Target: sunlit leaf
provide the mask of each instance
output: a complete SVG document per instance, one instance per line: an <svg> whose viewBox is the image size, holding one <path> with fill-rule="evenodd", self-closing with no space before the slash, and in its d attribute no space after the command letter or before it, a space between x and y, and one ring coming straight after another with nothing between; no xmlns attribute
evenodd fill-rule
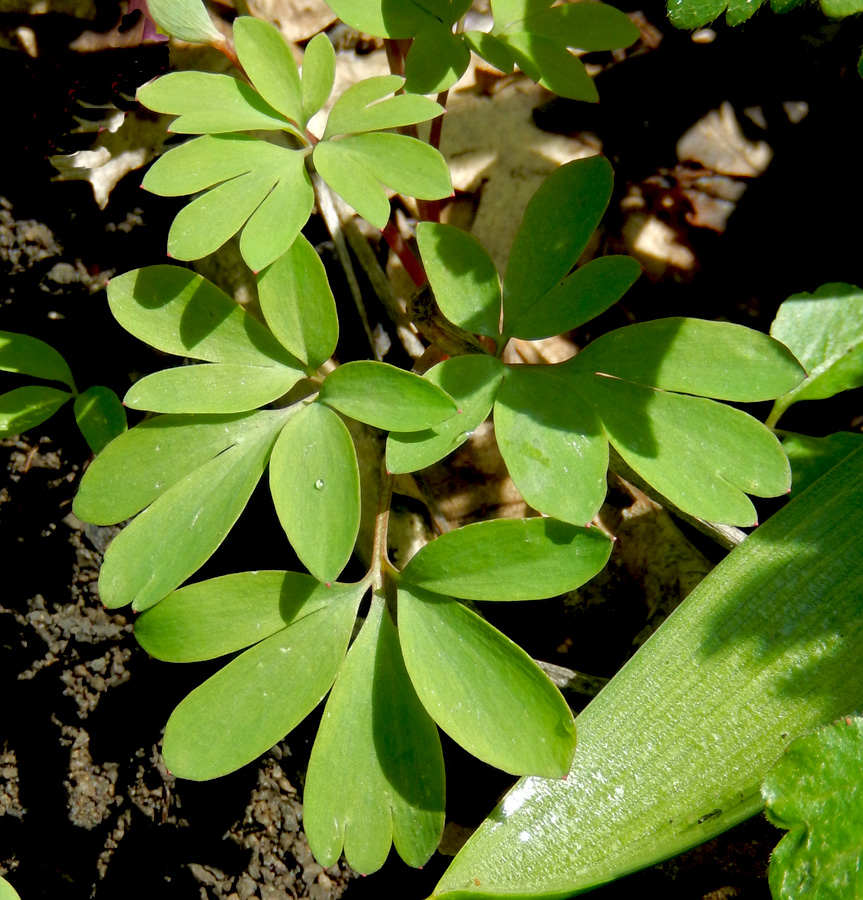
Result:
<svg viewBox="0 0 863 900"><path fill-rule="evenodd" d="M41 424L49 418L65 403L73 397L70 393L51 387L36 385L21 387L0 395L0 438L22 433Z"/></svg>
<svg viewBox="0 0 863 900"><path fill-rule="evenodd" d="M268 22L248 16L241 16L235 20L233 32L237 55L254 87L267 103L289 119L300 122L302 115L302 90L297 66L291 51L278 29Z"/></svg>
<svg viewBox="0 0 863 900"><path fill-rule="evenodd" d="M405 0L381 0L373 2L366 0L334 0L327 3L339 19L351 27L364 33L381 37L396 38L409 38L414 36L424 24L434 20L434 15L418 2L405 2Z"/></svg>
<svg viewBox="0 0 863 900"><path fill-rule="evenodd" d="M335 52L328 36L322 33L315 36L306 46L303 59L302 78L302 103L303 119L301 123L303 127L324 106L332 91L335 78Z"/></svg>
<svg viewBox="0 0 863 900"><path fill-rule="evenodd" d="M494 16L494 33L497 33L513 23L518 22L530 16L537 15L552 5L553 0L491 0L491 9Z"/></svg>
<svg viewBox="0 0 863 900"><path fill-rule="evenodd" d="M849 432L839 432L820 438L801 434L787 433L782 434L782 447L789 459L792 473L792 491L795 496L856 450L863 446L863 435Z"/></svg>
<svg viewBox="0 0 863 900"><path fill-rule="evenodd" d="M154 21L164 32L181 40L196 43L221 43L224 39L209 17L202 0L148 0L147 8Z"/></svg>
<svg viewBox="0 0 863 900"><path fill-rule="evenodd" d="M60 353L44 342L28 335L4 331L0 331L0 370L65 383L71 390L75 391L75 383L68 365Z"/></svg>
<svg viewBox="0 0 863 900"><path fill-rule="evenodd" d="M515 62L528 77L559 96L587 102L597 102L599 98L596 88L583 63L561 43L527 32L508 31L498 36L499 40L504 43Z"/></svg>
<svg viewBox="0 0 863 900"><path fill-rule="evenodd" d="M378 228L384 229L390 215L390 204L386 192L380 182L350 150L349 146L344 146L347 139L337 141L321 141L315 147L313 157L316 170L329 187L360 215Z"/></svg>
<svg viewBox="0 0 863 900"><path fill-rule="evenodd" d="M422 94L438 93L447 90L457 83L465 72L470 62L470 51L460 35L453 34L451 27L448 23L433 21L423 27L416 35L405 60L406 91Z"/></svg>
<svg viewBox="0 0 863 900"><path fill-rule="evenodd" d="M487 62L505 74L510 74L515 64L512 54L505 43L498 38L481 31L465 31L464 36L464 41L469 48Z"/></svg>
<svg viewBox="0 0 863 900"><path fill-rule="evenodd" d="M18 894L5 878L0 877L0 900L21 900Z"/></svg>
<svg viewBox="0 0 863 900"><path fill-rule="evenodd" d="M610 5L598 2L578 2L553 7L532 15L516 27L529 33L574 48L590 51L609 50L628 47L640 37L638 28L627 15Z"/></svg>
<svg viewBox="0 0 863 900"><path fill-rule="evenodd" d="M92 451L96 454L100 453L109 442L127 430L127 424L125 410L115 392L104 386L92 386L75 398L74 413L79 428Z"/></svg>

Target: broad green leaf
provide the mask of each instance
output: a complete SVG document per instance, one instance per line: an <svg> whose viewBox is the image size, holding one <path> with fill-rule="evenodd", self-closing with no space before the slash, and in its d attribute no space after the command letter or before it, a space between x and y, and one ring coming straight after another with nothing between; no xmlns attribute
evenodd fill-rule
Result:
<svg viewBox="0 0 863 900"><path fill-rule="evenodd" d="M139 380L126 394L123 402L128 407L162 413L233 413L256 409L286 394L304 374L299 368L253 366L216 363L174 367L156 372Z"/></svg>
<svg viewBox="0 0 863 900"><path fill-rule="evenodd" d="M378 180L350 150L349 146L345 146L347 138L339 141L321 141L315 146L313 157L315 168L326 184L360 215L378 228L384 229L390 215L390 205L386 192Z"/></svg>
<svg viewBox="0 0 863 900"><path fill-rule="evenodd" d="M252 88L235 78L225 75L191 71L169 73L139 88L137 94L138 101L153 111L179 116L171 123L170 132L189 134L222 133L249 130L285 130L297 134L296 127L271 106Z"/></svg>
<svg viewBox="0 0 863 900"><path fill-rule="evenodd" d="M422 2L399 0L333 0L327 4L339 19L354 29L374 36L400 39L414 37L427 22L435 20L433 13L426 8Z"/></svg>
<svg viewBox="0 0 863 900"><path fill-rule="evenodd" d="M428 23L416 36L405 59L406 91L421 94L438 93L447 90L457 83L467 69L470 62L470 51L460 35L453 34L450 24L434 21Z"/></svg>
<svg viewBox="0 0 863 900"><path fill-rule="evenodd" d="M135 638L150 655L167 662L192 662L216 658L248 647L291 625L300 618L320 612L347 595L359 595L355 585L332 585L329 589L307 574L281 571L259 571L226 575L184 587L172 593L156 606L142 613L135 621Z"/></svg>
<svg viewBox="0 0 863 900"><path fill-rule="evenodd" d="M760 781L792 740L863 704L863 620L859 611L863 586L863 451L858 451L773 516L716 567L577 718L578 748L567 780L521 779L459 853L433 894L435 898L568 897L670 857L709 839L761 810Z"/></svg>
<svg viewBox="0 0 863 900"><path fill-rule="evenodd" d="M398 618L405 665L421 702L443 731L480 760L513 774L533 774L560 778L567 773L575 752L576 734L571 712L557 689L525 651L467 607L447 597L432 593L403 580L398 590Z"/></svg>
<svg viewBox="0 0 863 900"><path fill-rule="evenodd" d="M437 729L419 701L404 666L398 635L382 600L377 598L337 677L316 738L309 763L304 793L304 828L314 856L323 866L333 865L343 852L351 866L363 874L380 869L389 854L391 842L407 864L420 867L432 856L443 832L445 780L443 758Z"/></svg>
<svg viewBox="0 0 863 900"><path fill-rule="evenodd" d="M553 0L491 0L491 7L494 17L494 34L498 33L511 24L518 22L530 16L537 15L552 5Z"/></svg>
<svg viewBox="0 0 863 900"><path fill-rule="evenodd" d="M396 473L413 472L433 464L461 446L486 419L491 411L495 396L505 373L505 366L494 357L483 355L465 355L444 360L426 373L424 378L445 390L456 402L461 412L431 429L409 432L391 431L387 443L386 458L387 470Z"/></svg>
<svg viewBox="0 0 863 900"><path fill-rule="evenodd" d="M863 2L860 0L821 0L821 8L825 15L835 18L841 18L859 13L863 10Z"/></svg>
<svg viewBox="0 0 863 900"><path fill-rule="evenodd" d="M299 123L302 118L302 90L298 69L292 53L281 33L269 22L243 15L234 21L233 33L237 55L254 87L266 102L289 119Z"/></svg>
<svg viewBox="0 0 863 900"><path fill-rule="evenodd" d="M272 332L291 353L315 370L333 354L338 337L338 320L335 302L323 264L314 248L301 233L286 252L258 275L258 290L261 309Z"/></svg>
<svg viewBox="0 0 863 900"><path fill-rule="evenodd" d="M505 74L510 74L513 70L515 63L511 53L504 42L490 34L478 31L466 31L464 35L464 41L469 48L487 62Z"/></svg>
<svg viewBox="0 0 863 900"><path fill-rule="evenodd" d="M114 317L130 333L161 351L210 362L264 366L278 365L302 371L301 364L292 357L263 325L248 314L229 296L201 276L180 267L161 265L131 271L111 280L108 286L108 299Z"/></svg>
<svg viewBox="0 0 863 900"><path fill-rule="evenodd" d="M782 447L789 459L792 473L792 490L794 497L802 491L850 454L863 446L863 435L849 432L839 432L820 438L794 433L783 433L782 438Z"/></svg>
<svg viewBox="0 0 863 900"><path fill-rule="evenodd" d="M0 331L0 370L60 382L68 386L72 391L76 390L74 379L67 363L60 353L44 342L28 335L4 331Z"/></svg>
<svg viewBox="0 0 863 900"><path fill-rule="evenodd" d="M745 493L763 497L778 496L789 491L791 484L790 468L778 440L769 429L742 411L701 397L669 393L611 377L591 376L578 379L577 390L594 405L610 441L628 464L682 511L714 522L744 526L756 524L755 510Z"/></svg>
<svg viewBox="0 0 863 900"><path fill-rule="evenodd" d="M784 394L799 384L805 373L791 352L782 344L766 335L740 325L687 318L666 318L624 327L604 335L590 344L570 362L572 371L605 374L661 389L733 401L749 402L773 399Z"/></svg>
<svg viewBox="0 0 863 900"><path fill-rule="evenodd" d="M807 378L776 403L770 418L775 422L787 408L797 401L828 398L842 391L863 385L863 290L852 285L842 284L826 284L812 294L804 293L793 295L782 304L771 327L771 335L788 347L808 372Z"/></svg>
<svg viewBox="0 0 863 900"><path fill-rule="evenodd" d="M118 523L134 515L152 503L155 499L201 467L236 445L241 445L253 440L256 432L270 420L274 413L247 413L231 415L193 415L161 416L147 420L121 435L94 460L85 473L74 502L74 513L85 521L101 525ZM283 416L292 414L297 407L282 411Z"/></svg>
<svg viewBox="0 0 863 900"><path fill-rule="evenodd" d="M325 379L320 391L320 400L348 416L384 430L415 431L432 428L459 414L455 400L435 384L415 374L381 362L369 361L353 361L339 367Z"/></svg>
<svg viewBox="0 0 863 900"><path fill-rule="evenodd" d="M517 25L516 29L574 48L590 51L601 51L628 47L638 39L640 34L636 25L622 12L607 4L598 2L581 2L562 5L536 13Z"/></svg>
<svg viewBox="0 0 863 900"><path fill-rule="evenodd" d="M529 600L550 598L579 587L603 569L610 555L611 541L599 531L574 526L548 518L498 519L469 525L444 534L422 548L410 561L401 576L404 580L431 591L471 600Z"/></svg>
<svg viewBox="0 0 863 900"><path fill-rule="evenodd" d="M0 395L0 438L22 433L41 424L49 418L65 403L73 397L70 393L51 387L34 385L21 387Z"/></svg>
<svg viewBox="0 0 863 900"><path fill-rule="evenodd" d="M127 427L126 415L123 406L115 392L105 386L92 386L75 398L74 413L78 427L94 454L98 454L115 438L126 431Z"/></svg>
<svg viewBox="0 0 863 900"><path fill-rule="evenodd" d="M335 52L329 37L322 33L315 36L305 48L302 72L302 103L303 119L301 123L303 127L325 104L333 89L335 77Z"/></svg>
<svg viewBox="0 0 863 900"><path fill-rule="evenodd" d="M444 110L440 105L428 98L414 94L398 94L390 97L404 85L404 79L397 75L372 77L358 82L350 87L338 98L329 114L323 139L327 140L335 135L362 133L399 127L419 123L443 114Z"/></svg>
<svg viewBox="0 0 863 900"><path fill-rule="evenodd" d="M147 7L151 16L162 31L178 39L194 43L222 43L224 39L209 17L202 0L148 0Z"/></svg>
<svg viewBox="0 0 863 900"><path fill-rule="evenodd" d="M528 504L547 515L578 525L588 524L598 511L605 497L607 488L608 446L599 419L589 403L573 387L572 383L559 377L560 367L540 366L515 366L509 369L495 402L494 417L496 439L510 476Z"/></svg>
<svg viewBox="0 0 863 900"><path fill-rule="evenodd" d="M536 301L532 307L524 310L518 318L508 323L513 335L526 340L537 340L560 334L578 327L599 315L619 300L638 278L642 267L629 256L607 256L594 259L577 269Z"/></svg>
<svg viewBox="0 0 863 900"><path fill-rule="evenodd" d="M141 611L159 602L199 568L214 552L238 518L263 473L273 444L289 413L282 410L256 413L248 429L235 435L233 443L219 455L196 468L159 495L152 504L114 538L105 555L99 578L100 599L108 608L116 608L131 603L134 611Z"/></svg>
<svg viewBox="0 0 863 900"><path fill-rule="evenodd" d="M21 900L18 894L5 878L0 877L0 900Z"/></svg>
<svg viewBox="0 0 863 900"><path fill-rule="evenodd" d="M863 870L860 865L860 835L863 831L863 804L860 793L863 768L863 718L848 716L812 735L796 738L766 776L762 789L768 819L777 827L789 830L772 853L768 876L771 893L775 900L797 900L804 897L837 900L853 900L863 894Z"/></svg>
<svg viewBox="0 0 863 900"><path fill-rule="evenodd" d="M566 163L548 176L529 202L510 253L503 289L504 332L507 337L512 336L510 322L517 322L549 291L562 281L575 264L602 217L611 196L613 177L611 166L604 157L596 156Z"/></svg>
<svg viewBox="0 0 863 900"><path fill-rule="evenodd" d="M443 314L453 323L470 332L498 338L499 334L501 309L501 291L499 275L494 263L485 248L472 235L453 226L423 221L417 227L417 240L424 267L436 300Z"/></svg>
<svg viewBox="0 0 863 900"><path fill-rule="evenodd" d="M588 74L583 63L562 44L528 32L507 32L498 37L506 45L515 62L528 77L559 96L587 102L598 102L599 97L592 78Z"/></svg>
<svg viewBox="0 0 863 900"><path fill-rule="evenodd" d="M336 413L319 403L311 403L299 412L284 428L273 450L270 471L270 488L279 519L297 555L315 578L322 582L334 582L349 560L358 534L360 519L360 492L359 471L355 449L348 430Z"/></svg>
<svg viewBox="0 0 863 900"><path fill-rule="evenodd" d="M364 587L330 590L327 603L315 592L294 602L288 626L251 647L190 693L176 708L166 724L163 748L164 760L174 775L194 780L206 780L228 774L262 755L294 728L323 700L343 662Z"/></svg>

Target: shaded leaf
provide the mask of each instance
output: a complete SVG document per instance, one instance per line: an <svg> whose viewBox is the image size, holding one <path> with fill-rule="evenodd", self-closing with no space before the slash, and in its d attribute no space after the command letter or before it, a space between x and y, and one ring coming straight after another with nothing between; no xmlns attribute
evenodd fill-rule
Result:
<svg viewBox="0 0 863 900"><path fill-rule="evenodd" d="M297 555L315 578L322 582L334 582L349 560L357 537L360 519L360 493L359 472L355 449L348 430L336 413L319 403L311 403L304 408L285 426L274 448L270 468L270 488L279 519Z"/></svg>
<svg viewBox="0 0 863 900"><path fill-rule="evenodd" d="M34 385L21 387L0 395L0 437L7 437L22 433L41 424L49 418L65 403L73 397L70 393L55 388Z"/></svg>
<svg viewBox="0 0 863 900"><path fill-rule="evenodd" d="M628 47L638 40L640 34L636 25L622 12L607 4L598 2L578 2L550 8L531 15L517 26L517 30L548 39L560 44L588 51L601 51Z"/></svg>
<svg viewBox="0 0 863 900"><path fill-rule="evenodd" d="M467 69L470 62L470 51L460 35L453 34L451 27L448 23L433 21L427 24L417 33L405 59L405 91L421 94L438 93L447 90L457 83Z"/></svg>
<svg viewBox="0 0 863 900"><path fill-rule="evenodd" d="M269 22L248 16L241 16L234 21L233 34L237 55L254 87L266 102L289 119L299 123L302 118L302 91L299 74L293 54L279 31Z"/></svg>
<svg viewBox="0 0 863 900"><path fill-rule="evenodd" d="M544 87L561 97L588 102L598 102L599 97L592 78L588 74L583 63L563 45L552 40L526 32L508 31L497 38L504 43L515 62L526 75Z"/></svg>
<svg viewBox="0 0 863 900"><path fill-rule="evenodd" d="M853 452L863 446L863 435L849 432L839 432L820 438L794 433L783 433L782 438L782 447L789 459L792 473L792 491L795 496L802 491Z"/></svg>
<svg viewBox="0 0 863 900"><path fill-rule="evenodd" d="M301 122L302 128L322 108L331 95L335 79L335 52L328 36L322 33L315 36L306 46L303 59L302 80L302 106L303 118Z"/></svg>
<svg viewBox="0 0 863 900"><path fill-rule="evenodd" d="M444 768L440 742L436 727L420 703L405 670L397 633L381 599L376 600L338 675L322 719L309 762L304 795L304 828L315 858L325 866L335 864L343 850L350 865L362 873L374 872L384 864L392 841L402 859L410 865L421 866L430 858L440 840L444 822Z"/></svg>
<svg viewBox="0 0 863 900"><path fill-rule="evenodd" d="M60 353L46 343L28 335L4 331L0 331L0 370L60 382L68 386L72 391L76 390L74 379L67 363Z"/></svg>
<svg viewBox="0 0 863 900"><path fill-rule="evenodd" d="M92 386L75 398L74 413L78 427L94 454L100 453L108 443L126 431L127 425L125 410L115 392L104 386Z"/></svg>
<svg viewBox="0 0 863 900"><path fill-rule="evenodd" d="M404 580L428 590L471 600L499 600L506 601L544 599L556 596L579 587L603 569L610 555L611 542L602 532L574 526L549 518L499 519L476 523L445 533L419 550L401 574Z"/></svg>
<svg viewBox="0 0 863 900"><path fill-rule="evenodd" d="M498 33L508 26L520 21L530 16L537 15L552 5L553 0L491 0L491 7L494 17L494 33Z"/></svg>
<svg viewBox="0 0 863 900"><path fill-rule="evenodd" d="M196 43L221 43L224 39L209 17L202 0L148 0L147 8L153 19L162 31L181 40Z"/></svg>
<svg viewBox="0 0 863 900"><path fill-rule="evenodd" d="M424 590L402 580L398 594L399 631L407 670L419 697L429 714L450 737L479 759L512 774L533 773L559 778L567 773L575 752L576 734L571 713L561 695L535 662L519 647L475 613L454 600Z"/></svg>
<svg viewBox="0 0 863 900"><path fill-rule="evenodd" d="M463 36L466 44L471 50L491 65L505 74L510 74L515 64L512 54L505 43L498 38L486 33L478 31L466 31Z"/></svg>

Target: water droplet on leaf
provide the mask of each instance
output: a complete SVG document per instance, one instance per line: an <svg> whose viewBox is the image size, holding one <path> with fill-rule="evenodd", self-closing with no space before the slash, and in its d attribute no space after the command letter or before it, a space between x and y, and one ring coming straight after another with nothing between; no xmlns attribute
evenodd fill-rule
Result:
<svg viewBox="0 0 863 900"><path fill-rule="evenodd" d="M316 479L314 486L317 491L323 490L324 486L324 481L321 479Z"/></svg>

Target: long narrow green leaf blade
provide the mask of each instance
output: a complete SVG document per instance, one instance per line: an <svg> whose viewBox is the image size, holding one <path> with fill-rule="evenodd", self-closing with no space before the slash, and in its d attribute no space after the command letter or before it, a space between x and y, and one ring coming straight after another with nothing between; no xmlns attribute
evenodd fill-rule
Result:
<svg viewBox="0 0 863 900"><path fill-rule="evenodd" d="M203 43L221 43L224 39L209 17L202 0L148 0L147 7L153 19L164 32L183 41Z"/></svg>
<svg viewBox="0 0 863 900"><path fill-rule="evenodd" d="M41 424L49 418L73 396L69 392L46 386L35 385L18 388L0 395L0 436L5 437L22 433Z"/></svg>
<svg viewBox="0 0 863 900"><path fill-rule="evenodd" d="M301 124L304 129L308 121L325 105L333 89L335 77L335 52L329 37L322 33L315 36L305 48L302 73L302 99L303 119Z"/></svg>
<svg viewBox="0 0 863 900"><path fill-rule="evenodd" d="M268 104L288 118L299 123L302 117L302 91L298 69L290 49L279 31L270 22L243 15L235 20L233 32L237 55L254 87Z"/></svg>
<svg viewBox="0 0 863 900"><path fill-rule="evenodd" d="M47 343L28 335L4 331L0 331L0 370L60 382L75 390L75 383L70 369L62 355Z"/></svg>

